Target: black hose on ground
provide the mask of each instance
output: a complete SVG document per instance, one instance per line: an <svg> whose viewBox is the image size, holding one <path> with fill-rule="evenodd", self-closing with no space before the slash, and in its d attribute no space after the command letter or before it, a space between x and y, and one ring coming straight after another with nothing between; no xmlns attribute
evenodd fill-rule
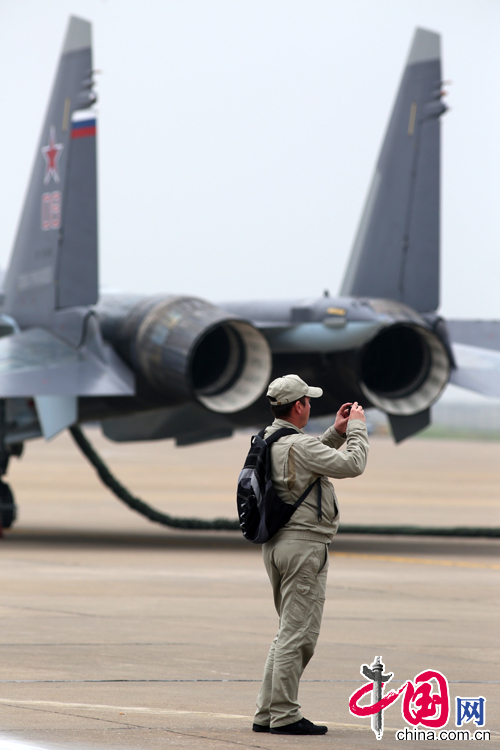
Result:
<svg viewBox="0 0 500 750"><path fill-rule="evenodd" d="M491 527L437 527L415 526L408 525L402 526L365 525L361 526L347 524L339 526L338 533L355 534L387 535L420 536L460 537L481 538L500 538L500 528Z"/></svg>
<svg viewBox="0 0 500 750"><path fill-rule="evenodd" d="M143 515L154 522L174 528L190 530L227 530L231 531L240 530L240 525L238 520L219 518L211 520L192 518L179 518L156 510L146 503L132 495L114 476L104 462L96 452L79 427L75 425L69 428L71 435L82 452L94 467L102 482L121 500L132 509ZM431 527L409 526L355 525L346 524L339 527L338 533L349 534L433 536L488 538L500 538L500 528L490 527Z"/></svg>
<svg viewBox="0 0 500 750"><path fill-rule="evenodd" d="M175 517L157 510L133 495L117 480L96 452L79 427L75 425L69 428L74 440L82 452L93 466L104 484L121 500L132 509L143 515L154 522L174 528L194 530L240 530L239 521L221 518L212 520L208 520L193 518L183 518Z"/></svg>

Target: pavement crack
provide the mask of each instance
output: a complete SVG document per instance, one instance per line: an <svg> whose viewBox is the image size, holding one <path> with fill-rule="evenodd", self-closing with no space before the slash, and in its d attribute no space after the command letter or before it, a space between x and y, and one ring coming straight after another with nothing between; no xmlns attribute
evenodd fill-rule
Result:
<svg viewBox="0 0 500 750"><path fill-rule="evenodd" d="M221 738L222 737L212 737L208 735L182 731L172 729L164 726L160 727L147 725L137 724L117 719L112 720L99 717L84 715L78 713L52 710L36 707L21 705L11 702L10 706L30 711L54 715L69 716L77 718L87 719L103 723L119 725L120 727L158 732L165 732L176 736L189 737L196 739L205 740L211 742L217 742L242 747L263 748L263 746L257 744Z"/></svg>
<svg viewBox="0 0 500 750"><path fill-rule="evenodd" d="M102 618L101 614L97 615L83 612L76 612L60 610L52 610L44 608L31 607L16 605L2 604L3 609L41 613L45 615L63 615L75 617Z"/></svg>

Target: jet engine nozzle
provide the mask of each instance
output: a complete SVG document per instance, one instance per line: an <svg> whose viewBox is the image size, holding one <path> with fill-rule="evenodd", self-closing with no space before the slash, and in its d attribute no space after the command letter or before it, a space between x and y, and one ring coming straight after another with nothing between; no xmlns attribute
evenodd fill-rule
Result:
<svg viewBox="0 0 500 750"><path fill-rule="evenodd" d="M361 351L359 363L360 373L360 387L372 404L388 414L404 416L419 413L434 403L448 382L451 368L447 350L441 339L434 332L423 325L412 322L399 322L385 328L372 339Z"/></svg>
<svg viewBox="0 0 500 750"><path fill-rule="evenodd" d="M128 340L132 342L130 356L139 371L158 393L183 400L194 397L210 410L221 413L232 413L243 409L255 402L269 382L271 370L271 352L265 337L252 325L201 299L188 297L169 297L154 301L145 307L141 305L132 309L127 317Z"/></svg>

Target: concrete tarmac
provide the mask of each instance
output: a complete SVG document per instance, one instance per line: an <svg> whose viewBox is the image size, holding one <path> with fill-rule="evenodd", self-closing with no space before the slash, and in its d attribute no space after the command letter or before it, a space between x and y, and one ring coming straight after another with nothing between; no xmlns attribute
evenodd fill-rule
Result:
<svg viewBox="0 0 500 750"><path fill-rule="evenodd" d="M221 750L236 746L266 748L371 748L378 745L368 719L349 714L348 697L366 682L359 669L380 654L395 689L427 668L441 671L449 681L451 712L446 730L455 730L455 697L486 697L486 728L493 743L500 741L500 608L499 603L500 541L434 538L338 536L331 547L327 599L319 645L300 686L303 715L330 728L326 736L300 738L251 733L252 714L267 651L278 625L259 548L251 546L237 533L181 533L159 527L134 514L108 493L66 434L49 443L29 443L25 457L11 465L9 478L20 506L19 523L0 540L1 592L0 749L5 750L14 740L45 748L178 748ZM400 523L438 526L463 525L500 526L500 444L415 440L396 448L388 439L374 438L365 476L336 483L344 523ZM103 439L95 429L86 431L123 482L140 497L176 515L234 517L234 483L248 445L248 436L178 450L170 443L115 445ZM394 733L405 727L400 699L384 712L383 746L399 746ZM442 747L442 741L421 741L422 747ZM463 726L474 734L474 723Z"/></svg>

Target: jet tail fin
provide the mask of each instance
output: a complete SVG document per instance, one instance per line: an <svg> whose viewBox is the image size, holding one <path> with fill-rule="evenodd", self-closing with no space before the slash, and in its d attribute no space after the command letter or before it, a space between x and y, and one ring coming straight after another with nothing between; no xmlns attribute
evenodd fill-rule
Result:
<svg viewBox="0 0 500 750"><path fill-rule="evenodd" d="M21 328L36 325L49 327L52 314L58 309L95 304L98 298L97 249L96 126L94 113L89 109L96 99L93 92L91 36L90 22L71 16L69 23L45 120L36 153L30 182L4 286L3 312L13 316Z"/></svg>
<svg viewBox="0 0 500 750"><path fill-rule="evenodd" d="M351 254L341 290L342 295L393 299L406 304L419 312L435 311L439 305L440 119L447 106L441 101L442 91L440 48L440 36L430 30L416 29L406 66L386 133Z"/></svg>

